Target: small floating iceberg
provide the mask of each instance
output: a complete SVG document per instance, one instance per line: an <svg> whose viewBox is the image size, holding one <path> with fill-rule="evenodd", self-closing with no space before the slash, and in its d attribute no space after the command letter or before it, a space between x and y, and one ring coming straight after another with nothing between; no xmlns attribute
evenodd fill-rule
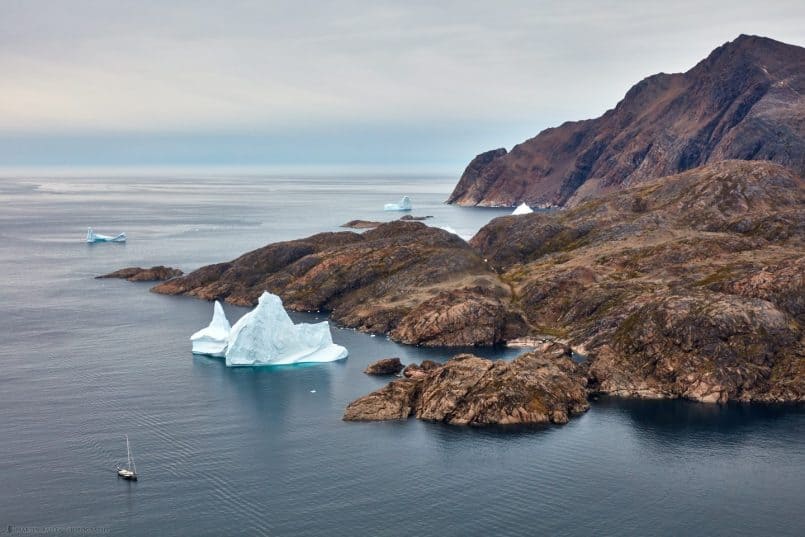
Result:
<svg viewBox="0 0 805 537"><path fill-rule="evenodd" d="M196 332L190 337L192 344L192 352L195 354L201 354L219 357L224 357L226 353L231 325L226 317L220 302L216 301L214 305L214 311L212 320L207 327Z"/></svg>
<svg viewBox="0 0 805 537"><path fill-rule="evenodd" d="M510 214L515 215L521 215L533 213L533 211L526 203L522 203Z"/></svg>
<svg viewBox="0 0 805 537"><path fill-rule="evenodd" d="M100 234L96 234L91 227L87 230L86 243L109 242L126 242L127 238L126 233L121 233L115 236L114 237Z"/></svg>
<svg viewBox="0 0 805 537"><path fill-rule="evenodd" d="M384 205L384 211L412 211L412 204L410 198L407 196L403 196L399 203L389 203Z"/></svg>
<svg viewBox="0 0 805 537"><path fill-rule="evenodd" d="M242 317L232 328L229 335L225 361L227 366L277 365L317 362L330 362L346 358L348 354L347 349L333 343L328 321L312 324L294 324L283 307L281 298L265 291L260 298L256 308Z"/></svg>

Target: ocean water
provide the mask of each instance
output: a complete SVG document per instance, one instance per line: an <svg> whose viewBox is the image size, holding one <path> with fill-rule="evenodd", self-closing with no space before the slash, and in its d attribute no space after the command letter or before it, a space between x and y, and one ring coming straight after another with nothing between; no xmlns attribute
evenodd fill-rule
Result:
<svg viewBox="0 0 805 537"><path fill-rule="evenodd" d="M410 194L417 215L433 215L429 225L449 226L465 237L505 210L460 208L443 205L454 179L437 176L136 175L110 177L4 177L0 183L0 530L20 533L138 535L379 535L601 535L805 535L805 411L802 406L706 405L677 401L635 401L600 398L589 412L564 426L487 429L461 428L413 420L391 423L346 423L340 420L345 404L387 382L361 373L367 364L381 357L398 356L405 362L447 358L457 351L413 348L334 326L334 340L351 350L346 362L265 369L226 369L221 360L191 356L188 335L208 323L212 310L209 302L148 293L148 285L92 278L124 266L166 264L187 270L231 258L264 244L332 229L351 218L389 219L400 215L382 212L382 205ZM136 484L116 479L115 465L125 461L124 435L128 433L141 479ZM128 232L129 243L88 245L82 239L90 224L100 233ZM489 357L512 358L517 349L476 350ZM225 306L232 322L247 310ZM295 320L320 320L321 315L293 314Z"/></svg>

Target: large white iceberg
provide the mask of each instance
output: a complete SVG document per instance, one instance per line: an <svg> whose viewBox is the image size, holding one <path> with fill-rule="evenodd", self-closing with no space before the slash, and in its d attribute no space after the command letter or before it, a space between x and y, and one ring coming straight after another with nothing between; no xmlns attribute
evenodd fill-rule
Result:
<svg viewBox="0 0 805 537"><path fill-rule="evenodd" d="M526 203L522 203L510 214L515 215L521 215L533 213L533 211Z"/></svg>
<svg viewBox="0 0 805 537"><path fill-rule="evenodd" d="M403 196L399 203L389 203L384 205L384 211L412 211L412 204L410 198L407 196Z"/></svg>
<svg viewBox="0 0 805 537"><path fill-rule="evenodd" d="M230 328L220 303L216 302L212 321L208 327L197 332L191 336L194 353L225 357L226 366L285 365L289 364L336 361L347 357L348 349L333 343L328 321L314 324L294 324L283 307L281 300L278 296L266 292L260 297L257 307L243 316Z"/></svg>
<svg viewBox="0 0 805 537"><path fill-rule="evenodd" d="M229 335L225 361L227 366L276 365L316 362L329 362L346 358L348 354L347 349L333 343L328 321L324 321L316 324L294 324L285 310L279 297L265 291L260 298L256 308L242 317L232 328Z"/></svg>
<svg viewBox="0 0 805 537"><path fill-rule="evenodd" d="M115 236L109 236L100 234L96 234L91 227L87 229L86 243L107 242L126 242L127 238L126 233L121 233Z"/></svg>
<svg viewBox="0 0 805 537"><path fill-rule="evenodd" d="M220 302L216 301L214 305L214 311L212 320L207 327L196 332L191 336L192 348L193 353L220 357L224 357L228 346L228 340L231 326L226 317Z"/></svg>

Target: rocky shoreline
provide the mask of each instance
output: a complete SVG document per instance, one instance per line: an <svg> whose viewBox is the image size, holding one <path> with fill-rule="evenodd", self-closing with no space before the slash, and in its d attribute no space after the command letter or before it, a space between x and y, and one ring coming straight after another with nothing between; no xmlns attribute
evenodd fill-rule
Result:
<svg viewBox="0 0 805 537"><path fill-rule="evenodd" d="M767 162L724 161L597 198L567 210L494 218L468 243L448 232L416 222L394 221L363 232L324 233L303 239L272 244L228 262L207 266L156 285L151 291L251 306L264 290L280 295L289 310L329 312L333 322L367 332L388 334L395 342L436 347L492 345L513 341L539 343L542 353L562 341L586 356L584 379L588 391L629 397L680 398L713 403L730 401L805 402L805 354L802 331L805 319L805 182L790 170ZM377 415L419 414L413 383L402 382L374 397L375 402L392 401ZM516 414L531 422L546 418L506 408L494 410L502 423L509 423ZM429 369L405 368L405 378L426 379L435 374ZM463 414L447 422L496 422Z"/></svg>
<svg viewBox="0 0 805 537"><path fill-rule="evenodd" d="M406 419L412 415L419 419L458 425L484 426L493 425L567 423L571 416L585 412L588 408L585 368L569 359L567 349L558 344L549 349L524 354L511 361L485 359L469 354L459 355L443 364L419 369L422 373L390 382L387 386L354 401L347 406L343 419L347 421L377 421Z"/></svg>

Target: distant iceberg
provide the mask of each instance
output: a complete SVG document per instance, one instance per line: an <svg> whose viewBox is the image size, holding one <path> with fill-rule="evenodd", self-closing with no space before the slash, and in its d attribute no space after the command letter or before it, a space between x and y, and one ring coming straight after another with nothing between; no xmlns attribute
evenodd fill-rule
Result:
<svg viewBox="0 0 805 537"><path fill-rule="evenodd" d="M114 237L100 234L96 234L91 227L87 230L86 243L107 242L126 242L127 238L126 233L121 233L115 236Z"/></svg>
<svg viewBox="0 0 805 537"><path fill-rule="evenodd" d="M412 204L410 198L407 196L403 196L399 203L390 203L384 205L384 211L412 211Z"/></svg>
<svg viewBox="0 0 805 537"><path fill-rule="evenodd" d="M348 349L333 343L328 321L312 324L294 324L283 307L281 299L275 295L266 292L260 297L257 308L245 314L231 329L219 301L215 303L213 318L209 326L191 335L194 353L223 357L227 366L254 366L336 361L347 357Z"/></svg>
<svg viewBox="0 0 805 537"><path fill-rule="evenodd" d="M190 337L192 344L192 352L195 354L202 354L219 357L224 357L226 353L231 326L226 317L220 302L216 301L214 305L214 311L212 320L207 327L196 332Z"/></svg>
<svg viewBox="0 0 805 537"><path fill-rule="evenodd" d="M533 213L533 211L526 203L522 203L510 214L515 215L521 215Z"/></svg>

